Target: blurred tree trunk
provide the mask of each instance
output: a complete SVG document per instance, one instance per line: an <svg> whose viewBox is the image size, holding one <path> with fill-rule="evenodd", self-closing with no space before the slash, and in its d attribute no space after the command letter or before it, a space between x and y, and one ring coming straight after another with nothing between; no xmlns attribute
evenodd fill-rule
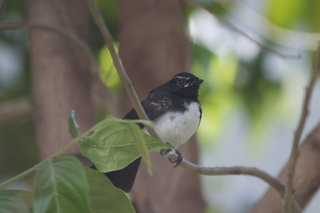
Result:
<svg viewBox="0 0 320 213"><path fill-rule="evenodd" d="M121 27L120 36L120 55L125 68L133 83L141 100L145 98L149 91L155 87L167 81L175 74L181 72L190 72L190 49L188 40L185 35L184 30L184 20L183 7L180 1L164 0L148 1L150 0L138 0L134 1L120 1L120 23ZM132 191L134 203L138 213L156 213L169 212L200 213L205 211L205 204L201 193L199 176L188 171L182 168L173 168L166 158L159 155L159 153L153 152L151 154L153 165L153 176L150 177L143 163L140 167L134 187ZM184 158L196 163L198 161L196 140L193 138L186 145L182 146L180 150ZM125 97L121 106L124 113L133 106Z"/></svg>
<svg viewBox="0 0 320 213"><path fill-rule="evenodd" d="M298 159L295 178L294 187L295 192L294 196L296 200L299 204L302 209L304 209L319 188L320 184L320 123L308 136L304 141L300 147L300 155ZM263 197L255 205L250 212L253 213L282 213L282 199L274 189L269 188ZM287 179L287 164L279 175L278 177L284 184ZM298 212L293 209L292 207L293 212Z"/></svg>
<svg viewBox="0 0 320 213"><path fill-rule="evenodd" d="M93 107L91 102L89 88L90 78L86 64L82 63L81 55L70 45L66 39L51 32L47 32L40 30L31 30L29 35L30 47L30 56L32 73L32 98L36 124L36 135L41 157L43 159L55 152L72 140L68 131L68 115L72 109L76 110L76 118L83 132L94 124ZM87 42L89 41L88 20L89 20L87 6L84 1L70 0L66 1L60 0L27 0L27 11L28 21L32 23L39 23L50 26L72 30L82 39ZM74 154L78 154L78 148L75 146L67 152Z"/></svg>

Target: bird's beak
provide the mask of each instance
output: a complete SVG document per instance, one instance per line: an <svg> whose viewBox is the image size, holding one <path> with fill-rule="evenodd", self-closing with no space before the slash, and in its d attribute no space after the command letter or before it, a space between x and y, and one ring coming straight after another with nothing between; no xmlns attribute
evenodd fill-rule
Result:
<svg viewBox="0 0 320 213"><path fill-rule="evenodd" d="M199 85L205 80L199 79L195 80L192 82L192 85Z"/></svg>

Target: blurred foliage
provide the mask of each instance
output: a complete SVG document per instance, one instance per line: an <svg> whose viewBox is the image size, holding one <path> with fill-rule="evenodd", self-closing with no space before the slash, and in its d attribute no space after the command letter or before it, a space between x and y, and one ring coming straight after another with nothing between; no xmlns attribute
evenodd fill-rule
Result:
<svg viewBox="0 0 320 213"><path fill-rule="evenodd" d="M30 71L27 50L27 34L25 30L0 30L0 55L2 56L0 59L0 102L29 95L31 90L30 75ZM18 120L0 126L0 179L16 173L21 172L37 162L38 158L37 149L35 141L34 128L34 124L31 114ZM25 1L21 0L10 1L6 0L3 5L0 16L0 21L21 21L25 20ZM6 66L5 63L10 61L16 65L14 66Z"/></svg>
<svg viewBox="0 0 320 213"><path fill-rule="evenodd" d="M320 26L319 22L320 18L320 1L316 0L309 0L307 4L304 0L304 2L306 5L306 13L307 18L306 22L310 24L312 29L317 32L319 32L320 30Z"/></svg>
<svg viewBox="0 0 320 213"><path fill-rule="evenodd" d="M114 66L113 65L113 61L110 52L106 46L105 46L100 50L99 57L99 64L101 72L99 74L102 81L112 93L118 93L121 91L122 85L121 81ZM118 52L118 46L119 45L115 44L115 47Z"/></svg>
<svg viewBox="0 0 320 213"><path fill-rule="evenodd" d="M272 22L277 25L281 27L291 29L296 29L303 30L309 32L319 32L320 28L319 20L320 18L320 2L317 0L308 0L310 1L298 0L293 1L291 0L270 0L266 2L266 10L267 18Z"/></svg>
<svg viewBox="0 0 320 213"><path fill-rule="evenodd" d="M286 28L290 28L295 24L297 20L301 19L302 14L303 16L304 6L307 6L306 5L303 0L294 0L296 1L288 0L270 0L268 4L267 11L267 15L272 22L280 26Z"/></svg>

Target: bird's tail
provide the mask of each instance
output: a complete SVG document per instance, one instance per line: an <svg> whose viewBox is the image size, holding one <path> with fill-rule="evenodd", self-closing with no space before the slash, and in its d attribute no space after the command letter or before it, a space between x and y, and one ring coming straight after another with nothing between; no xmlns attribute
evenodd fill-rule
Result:
<svg viewBox="0 0 320 213"><path fill-rule="evenodd" d="M115 186L121 189L126 192L129 192L131 189L134 183L137 172L140 164L141 158L141 156L131 163L126 167L120 170L104 173L104 175L108 177L114 185ZM93 164L91 167L91 168L96 170L96 168Z"/></svg>

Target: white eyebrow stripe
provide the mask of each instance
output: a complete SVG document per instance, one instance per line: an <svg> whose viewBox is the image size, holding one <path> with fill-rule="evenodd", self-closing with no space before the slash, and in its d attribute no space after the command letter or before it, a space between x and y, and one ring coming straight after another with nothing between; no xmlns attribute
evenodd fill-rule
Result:
<svg viewBox="0 0 320 213"><path fill-rule="evenodd" d="M189 77L176 76L175 78L179 78L189 80L191 78Z"/></svg>

